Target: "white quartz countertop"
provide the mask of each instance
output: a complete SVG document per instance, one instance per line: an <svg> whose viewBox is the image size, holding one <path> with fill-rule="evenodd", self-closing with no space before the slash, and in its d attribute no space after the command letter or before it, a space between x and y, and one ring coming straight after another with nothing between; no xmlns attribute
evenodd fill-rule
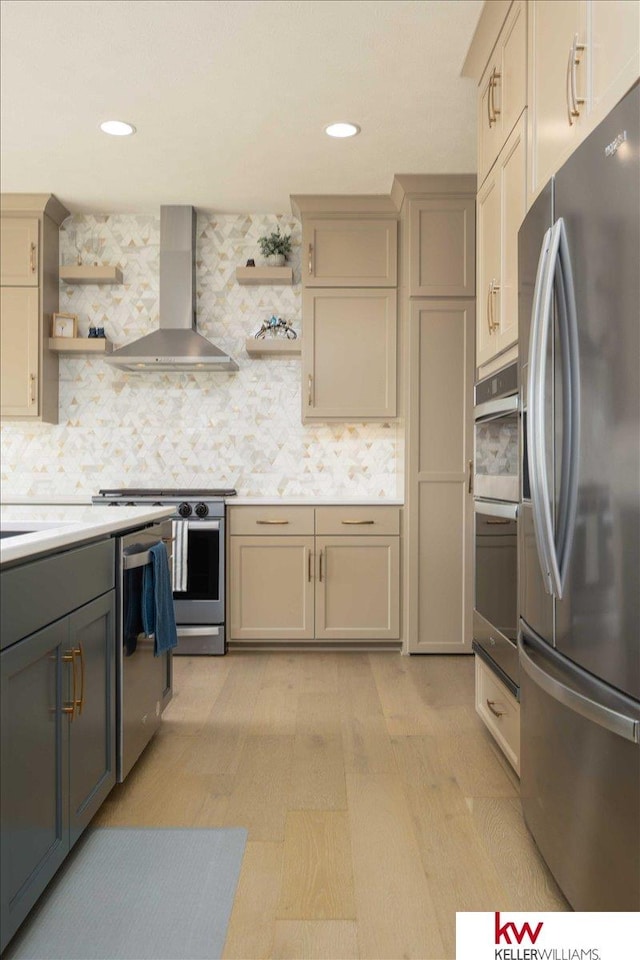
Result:
<svg viewBox="0 0 640 960"><path fill-rule="evenodd" d="M48 505L3 505L0 509L0 531L4 532L27 529L31 532L16 536L4 537L0 540L0 565L30 559L44 553L55 552L93 539L144 526L149 523L168 517L173 513L173 507L120 507L116 510L107 506L92 506L84 504Z"/></svg>
<svg viewBox="0 0 640 960"><path fill-rule="evenodd" d="M261 498L236 496L226 500L227 506L242 506L246 505L263 506L343 506L403 506L403 499L371 499L336 497L269 497Z"/></svg>

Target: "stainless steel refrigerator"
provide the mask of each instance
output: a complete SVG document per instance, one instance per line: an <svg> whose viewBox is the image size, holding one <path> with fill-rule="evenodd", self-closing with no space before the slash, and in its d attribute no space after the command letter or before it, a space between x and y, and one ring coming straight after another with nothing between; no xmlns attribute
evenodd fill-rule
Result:
<svg viewBox="0 0 640 960"><path fill-rule="evenodd" d="M640 910L640 113L640 88L636 85L572 155L532 206L519 232L519 306L523 440L523 496L519 526L519 652L521 687L521 795L525 820L543 856L571 905L577 910Z"/></svg>

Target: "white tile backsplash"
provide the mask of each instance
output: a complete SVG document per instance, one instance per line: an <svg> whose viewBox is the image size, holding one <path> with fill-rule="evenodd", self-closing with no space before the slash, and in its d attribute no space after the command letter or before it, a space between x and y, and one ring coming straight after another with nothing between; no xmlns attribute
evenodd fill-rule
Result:
<svg viewBox="0 0 640 960"><path fill-rule="evenodd" d="M301 224L293 217L264 214L197 216L197 329L235 358L241 368L237 374L120 371L93 357L60 357L60 424L2 424L2 497L13 496L90 495L103 486L235 486L243 496L339 496L370 499L402 497L402 426L398 423L301 425L300 359L248 358L243 344L271 314L294 320L294 328L300 333L301 302L300 269ZM122 286L60 285L60 310L79 314L79 335L86 336L91 320L119 347L158 327L159 219L154 217L77 215L68 219L60 233L61 263L74 263L79 251L84 263L118 264L124 272ZM278 226L293 237L294 286L239 286L235 280L235 268L251 257L261 264L257 238Z"/></svg>

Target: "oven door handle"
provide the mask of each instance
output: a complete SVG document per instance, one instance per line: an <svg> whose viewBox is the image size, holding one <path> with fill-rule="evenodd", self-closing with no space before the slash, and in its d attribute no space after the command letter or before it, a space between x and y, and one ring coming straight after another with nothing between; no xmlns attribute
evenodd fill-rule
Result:
<svg viewBox="0 0 640 960"><path fill-rule="evenodd" d="M220 628L218 627L208 625L200 626L191 626L177 625L176 629L178 638L183 637L216 636L220 635Z"/></svg>
<svg viewBox="0 0 640 960"><path fill-rule="evenodd" d="M518 411L519 405L519 398L517 393L510 396L490 400L477 405L474 409L474 419L476 423L497 419L501 417Z"/></svg>
<svg viewBox="0 0 640 960"><path fill-rule="evenodd" d="M483 515L510 520L515 520L518 516L518 504L514 503L485 501L477 499L474 502L474 509L476 514Z"/></svg>
<svg viewBox="0 0 640 960"><path fill-rule="evenodd" d="M215 521L199 520L187 520L187 530L205 530L216 531L220 529L220 521L216 520Z"/></svg>

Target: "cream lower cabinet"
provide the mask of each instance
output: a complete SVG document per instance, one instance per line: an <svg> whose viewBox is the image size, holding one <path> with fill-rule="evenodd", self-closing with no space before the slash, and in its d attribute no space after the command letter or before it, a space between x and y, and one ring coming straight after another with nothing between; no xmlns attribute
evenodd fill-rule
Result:
<svg viewBox="0 0 640 960"><path fill-rule="evenodd" d="M314 639L314 538L293 536L231 536L230 541L230 604L231 616L230 639L245 640L303 641Z"/></svg>
<svg viewBox="0 0 640 960"><path fill-rule="evenodd" d="M314 641L339 642L396 641L400 638L399 617L400 576L399 557L399 507L366 507L357 505L353 507L231 507L229 513L229 571L230 641L295 642Z"/></svg>
<svg viewBox="0 0 640 960"><path fill-rule="evenodd" d="M316 537L316 547L318 554L318 578L316 584L316 640L374 640L399 639L399 537L346 536L342 537Z"/></svg>

